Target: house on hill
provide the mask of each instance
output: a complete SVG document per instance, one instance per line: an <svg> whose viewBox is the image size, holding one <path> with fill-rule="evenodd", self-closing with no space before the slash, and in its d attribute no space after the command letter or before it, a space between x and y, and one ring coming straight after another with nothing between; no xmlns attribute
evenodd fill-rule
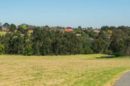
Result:
<svg viewBox="0 0 130 86"><path fill-rule="evenodd" d="M33 33L35 26L30 26L32 25L28 26L28 30L27 28L28 33Z"/></svg>
<svg viewBox="0 0 130 86"><path fill-rule="evenodd" d="M73 32L73 28L71 27L67 27L65 30L65 32Z"/></svg>
<svg viewBox="0 0 130 86"><path fill-rule="evenodd" d="M94 29L95 34L96 33L100 33L100 29Z"/></svg>
<svg viewBox="0 0 130 86"><path fill-rule="evenodd" d="M2 26L1 29L2 31L7 32L9 31L9 28L7 27Z"/></svg>

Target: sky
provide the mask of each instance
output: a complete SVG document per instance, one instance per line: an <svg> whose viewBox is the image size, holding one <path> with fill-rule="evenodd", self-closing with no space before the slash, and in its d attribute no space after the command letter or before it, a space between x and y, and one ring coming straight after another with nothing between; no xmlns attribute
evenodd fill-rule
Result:
<svg viewBox="0 0 130 86"><path fill-rule="evenodd" d="M34 25L41 25L60 26L70 26L75 27L79 26L88 27L99 27L107 25L112 26L119 26L123 25L130 26L130 0L0 0L0 22L5 23L5 22L18 24L22 24L24 23Z"/></svg>

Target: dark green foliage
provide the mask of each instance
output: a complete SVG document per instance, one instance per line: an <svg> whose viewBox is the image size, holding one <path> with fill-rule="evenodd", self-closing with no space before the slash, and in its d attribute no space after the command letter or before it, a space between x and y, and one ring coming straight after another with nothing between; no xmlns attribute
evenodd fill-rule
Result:
<svg viewBox="0 0 130 86"><path fill-rule="evenodd" d="M24 45L23 54L26 55L33 55L32 42L31 36L30 36L27 34L25 34L24 39Z"/></svg>
<svg viewBox="0 0 130 86"><path fill-rule="evenodd" d="M67 32L63 31L66 29L63 27L51 27L47 26L41 27L31 26L24 24L17 26L13 24L4 23L3 27L7 28L6 35L1 35L0 38L0 54L13 54L32 55L62 55L81 54L87 54L98 53L113 54L117 56L124 55L130 55L130 27L121 26L119 27L113 27L105 26L100 29L93 29L92 27L86 28L82 28L80 25L78 28L74 28L72 32ZM29 31L32 30L34 31Z"/></svg>
<svg viewBox="0 0 130 86"><path fill-rule="evenodd" d="M15 24L11 24L9 28L10 32L14 32L16 29L16 25Z"/></svg>
<svg viewBox="0 0 130 86"><path fill-rule="evenodd" d="M0 44L0 55L5 53L5 48L3 44Z"/></svg>
<svg viewBox="0 0 130 86"><path fill-rule="evenodd" d="M119 29L115 29L117 30L114 30L111 38L111 42L110 46L109 46L113 53L118 56L121 55L125 54L124 50L126 45L125 44L126 34L122 31Z"/></svg>
<svg viewBox="0 0 130 86"><path fill-rule="evenodd" d="M108 52L108 48L111 42L110 37L110 36L107 30L103 29L102 28L96 39L94 40L93 47L94 52L99 53L107 53ZM105 30L105 31L104 32L104 30Z"/></svg>
<svg viewBox="0 0 130 86"><path fill-rule="evenodd" d="M24 24L22 24L18 26L18 31L22 33L22 34L26 34L28 27L28 25Z"/></svg>
<svg viewBox="0 0 130 86"><path fill-rule="evenodd" d="M7 41L6 48L6 52L10 54L23 54L24 44L24 39L23 34L17 33L12 33L8 35L9 37L9 39Z"/></svg>
<svg viewBox="0 0 130 86"><path fill-rule="evenodd" d="M11 26L7 23L5 23L4 22L3 27L8 28Z"/></svg>

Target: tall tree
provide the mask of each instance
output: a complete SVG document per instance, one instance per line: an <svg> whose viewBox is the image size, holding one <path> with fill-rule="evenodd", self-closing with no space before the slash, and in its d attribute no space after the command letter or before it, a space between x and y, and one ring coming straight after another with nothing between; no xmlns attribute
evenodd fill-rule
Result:
<svg viewBox="0 0 130 86"><path fill-rule="evenodd" d="M15 24L11 24L9 29L12 33L13 32L16 30L16 25Z"/></svg>

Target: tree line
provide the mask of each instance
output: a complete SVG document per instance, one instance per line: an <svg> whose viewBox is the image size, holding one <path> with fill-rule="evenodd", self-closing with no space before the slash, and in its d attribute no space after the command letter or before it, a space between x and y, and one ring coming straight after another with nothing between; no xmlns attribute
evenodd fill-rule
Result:
<svg viewBox="0 0 130 86"><path fill-rule="evenodd" d="M10 24L6 23L2 25L0 25L0 54L9 54L28 55L65 55L84 54L90 54L101 53L115 55L119 56L122 55L130 55L130 27L126 26L121 26L117 27L111 26L104 26L100 28L96 29L91 27L85 28L83 28L80 26L76 28L71 28L74 30L70 32L66 32L66 27L62 27L56 26L58 27L40 26L42 27L37 26L33 26L25 24L20 25L16 26L15 24ZM5 34L1 34L4 32L6 32Z"/></svg>

